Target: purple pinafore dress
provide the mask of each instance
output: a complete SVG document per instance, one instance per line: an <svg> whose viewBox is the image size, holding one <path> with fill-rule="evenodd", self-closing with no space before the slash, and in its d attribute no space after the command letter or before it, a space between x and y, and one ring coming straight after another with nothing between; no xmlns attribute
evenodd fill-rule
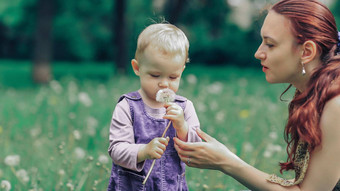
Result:
<svg viewBox="0 0 340 191"><path fill-rule="evenodd" d="M143 170L139 172L124 168L113 163L108 189L108 191L187 191L188 189L185 179L185 164L180 159L174 147L174 143L172 138L176 136L175 130L171 124L165 136L169 136L170 140L165 152L160 159L157 159L152 171L145 185L141 184L149 170L153 160L146 160ZM126 98L130 106L130 109L134 132L135 144L146 144L156 137L161 137L164 130L169 122L169 120L163 119L157 119L150 116L146 113L144 104L140 95L138 92L131 92L120 97L118 102L125 98ZM175 102L183 108L184 111L186 102L186 98L176 95Z"/></svg>

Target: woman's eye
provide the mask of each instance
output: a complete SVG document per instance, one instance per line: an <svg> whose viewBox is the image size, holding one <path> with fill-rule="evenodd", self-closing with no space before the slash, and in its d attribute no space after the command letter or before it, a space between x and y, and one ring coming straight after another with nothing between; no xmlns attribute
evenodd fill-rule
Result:
<svg viewBox="0 0 340 191"><path fill-rule="evenodd" d="M272 44L266 44L266 47L267 45L270 49L271 48L275 46Z"/></svg>

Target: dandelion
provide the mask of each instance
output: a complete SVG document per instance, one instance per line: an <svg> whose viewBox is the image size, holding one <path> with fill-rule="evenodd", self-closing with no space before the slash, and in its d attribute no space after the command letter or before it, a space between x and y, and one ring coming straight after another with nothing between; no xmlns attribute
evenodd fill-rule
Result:
<svg viewBox="0 0 340 191"><path fill-rule="evenodd" d="M52 90L58 94L60 94L61 93L63 89L59 82L55 80L53 80L50 82L50 86Z"/></svg>
<svg viewBox="0 0 340 191"><path fill-rule="evenodd" d="M80 147L76 147L74 151L74 153L77 159L83 159L84 158L86 154L84 150L81 148Z"/></svg>
<svg viewBox="0 0 340 191"><path fill-rule="evenodd" d="M220 122L224 121L225 117L225 112L224 111L220 111L216 113L215 118L216 120Z"/></svg>
<svg viewBox="0 0 340 191"><path fill-rule="evenodd" d="M216 82L208 86L207 87L208 91L206 91L212 94L220 94L222 92L223 88L223 84L220 82Z"/></svg>
<svg viewBox="0 0 340 191"><path fill-rule="evenodd" d="M7 155L4 161L5 164L9 166L15 166L19 165L20 161L20 156L18 155L9 155L8 157Z"/></svg>
<svg viewBox="0 0 340 191"><path fill-rule="evenodd" d="M11 186L10 182L6 180L2 180L0 186L0 188L4 190L5 191L10 191L11 190Z"/></svg>
<svg viewBox="0 0 340 191"><path fill-rule="evenodd" d="M103 164L107 164L109 161L109 159L107 155L105 155L101 154L98 159L99 162Z"/></svg>
<svg viewBox="0 0 340 191"><path fill-rule="evenodd" d="M253 151L253 147L251 143L247 142L245 142L243 146L243 147L245 151L245 152L249 152Z"/></svg>
<svg viewBox="0 0 340 191"><path fill-rule="evenodd" d="M25 183L27 183L29 181L29 177L26 170L22 169L18 170L16 173L17 177Z"/></svg>
<svg viewBox="0 0 340 191"><path fill-rule="evenodd" d="M91 116L87 118L87 127L86 131L88 135L93 136L96 134L96 129L98 125L98 123L97 119Z"/></svg>
<svg viewBox="0 0 340 191"><path fill-rule="evenodd" d="M73 133L73 135L76 140L80 140L81 138L81 134L79 130L74 130Z"/></svg>
<svg viewBox="0 0 340 191"><path fill-rule="evenodd" d="M188 74L186 78L186 80L187 80L189 84L195 85L197 82L197 77L196 76L192 74Z"/></svg>
<svg viewBox="0 0 340 191"><path fill-rule="evenodd" d="M89 107L92 105L92 101L88 94L85 92L80 92L78 95L78 99L84 106Z"/></svg>
<svg viewBox="0 0 340 191"><path fill-rule="evenodd" d="M270 132L269 137L274 140L276 140L278 136L276 132Z"/></svg>
<svg viewBox="0 0 340 191"><path fill-rule="evenodd" d="M74 190L74 185L70 182L69 181L66 185L66 186L68 189L69 190Z"/></svg>
<svg viewBox="0 0 340 191"><path fill-rule="evenodd" d="M61 176L65 175L65 171L63 169L59 169L58 174Z"/></svg>
<svg viewBox="0 0 340 191"><path fill-rule="evenodd" d="M30 130L30 134L32 138L35 138L40 135L42 131L40 127L36 127L38 128L34 128Z"/></svg>
<svg viewBox="0 0 340 191"><path fill-rule="evenodd" d="M172 102L175 100L175 94L172 90L167 88L168 89L162 89L157 92L156 97L156 101L163 103Z"/></svg>
<svg viewBox="0 0 340 191"><path fill-rule="evenodd" d="M156 97L156 101L164 103L173 102L175 99L175 92L170 89L166 88L167 89L162 89L157 92ZM156 161L156 159L154 159L152 164L143 182L143 186L145 184L148 178L151 173L153 168ZM170 121L164 131L162 135L162 137L164 137L171 123L171 121Z"/></svg>

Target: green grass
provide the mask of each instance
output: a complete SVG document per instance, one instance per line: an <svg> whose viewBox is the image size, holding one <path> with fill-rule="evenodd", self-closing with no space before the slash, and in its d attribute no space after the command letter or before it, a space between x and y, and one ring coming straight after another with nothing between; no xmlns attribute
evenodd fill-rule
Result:
<svg viewBox="0 0 340 191"><path fill-rule="evenodd" d="M0 182L7 179L12 185L12 190L106 190L110 173L111 165L107 152L110 120L116 101L121 94L139 89L139 82L137 77L111 76L113 70L107 65L98 66L88 65L84 67L64 65L55 65L54 75L57 79L46 85L38 86L30 82L30 63L9 63L0 65L0 149ZM190 64L184 72L179 93L193 101L201 123L201 128L226 145L239 156L247 162L256 167L269 173L278 173L278 162L286 159L285 146L283 139L283 130L287 114L287 103L279 101L279 96L287 85L271 85L266 82L263 73L258 69L240 69L232 67L203 67ZM190 190L196 191L211 190L215 191L224 190L242 190L247 189L231 178L217 171L188 168L186 177ZM6 165L5 158L12 155L17 155L21 158L19 164L15 166ZM291 92L285 98L290 99Z"/></svg>

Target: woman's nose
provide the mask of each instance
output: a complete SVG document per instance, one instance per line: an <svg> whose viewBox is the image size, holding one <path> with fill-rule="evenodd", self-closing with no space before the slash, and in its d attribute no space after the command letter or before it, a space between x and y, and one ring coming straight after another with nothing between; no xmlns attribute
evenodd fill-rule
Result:
<svg viewBox="0 0 340 191"><path fill-rule="evenodd" d="M260 46L255 53L255 55L254 55L256 59L263 60L264 60L266 55L265 54L261 49L261 46Z"/></svg>

